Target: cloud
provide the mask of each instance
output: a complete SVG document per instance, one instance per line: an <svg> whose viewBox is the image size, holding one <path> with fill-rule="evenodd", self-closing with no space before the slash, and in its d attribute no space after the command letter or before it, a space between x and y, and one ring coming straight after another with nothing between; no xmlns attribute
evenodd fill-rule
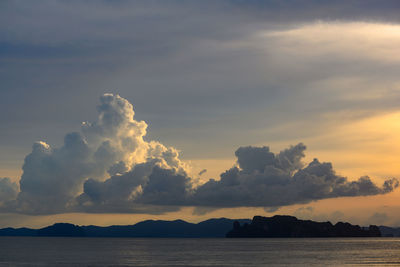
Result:
<svg viewBox="0 0 400 267"><path fill-rule="evenodd" d="M103 182L90 178L84 184L84 194L80 197L82 200L89 199L94 203L105 204L115 202L127 201L134 197L135 195L140 193L142 185L147 184L148 177L152 172L153 168L158 162L152 161L147 163L142 163L135 166L133 170L125 173L112 176L110 178Z"/></svg>
<svg viewBox="0 0 400 267"><path fill-rule="evenodd" d="M17 197L19 189L17 184L14 182L12 182L10 178L4 177L6 178L0 178L0 207L3 205L8 201L13 200Z"/></svg>
<svg viewBox="0 0 400 267"><path fill-rule="evenodd" d="M245 137L248 143L274 142L285 137L289 144L294 139L327 127L316 120L328 112L346 109L346 115L360 109L381 110L397 107L397 83L398 43L396 24L381 23L388 20L399 21L395 0L384 4L337 1L320 3L316 1L298 1L280 5L275 1L210 1L192 2L182 5L174 1L147 3L118 1L120 3L47 1L39 3L23 3L7 1L2 7L0 30L4 39L0 47L5 71L1 73L4 95L1 101L4 115L1 120L6 138L0 138L1 147L10 146L13 153L32 144L31 136L45 136L50 140L58 140L82 114L90 114L89 102L106 88L118 87L121 94L134 99L143 117L152 120L153 138L180 145L188 157L208 157L210 145L214 148L214 155L221 156L231 152ZM275 135L264 131L295 122L309 125L292 131L279 132ZM62 116L66 122L53 129L49 127ZM18 131L18 124L30 124L29 131ZM28 103L17 96L21 93L33 100ZM178 134L184 129L188 139ZM381 98L365 101L365 97ZM44 98L51 100L37 105ZM3 152L2 158L6 158L8 152ZM326 125L332 121L322 119ZM75 110L69 109L72 101ZM375 36L366 41L365 36ZM3 159L0 164L8 165ZM43 75L47 82L43 84Z"/></svg>
<svg viewBox="0 0 400 267"><path fill-rule="evenodd" d="M276 209L282 206L301 203L307 203L321 199L341 197L374 195L388 193L398 186L398 181L394 179L386 180L381 188L365 176L360 178L356 181L350 181L345 177L337 175L333 169L331 163L321 163L316 159L304 167L302 160L305 156L306 146L301 143L284 150L277 154L272 153L268 147L241 147L235 151L238 165L221 174L220 180L212 179L199 186L194 186L194 180L183 173L179 174L173 169L164 169L157 161L149 162L144 165L138 165L128 173L114 176L104 182L89 180L85 183L84 194L80 197L86 197L87 206L98 205L105 207L115 198L126 206L139 204L176 206L196 206L195 213L204 213L204 210L228 207L250 206L255 207L266 207L270 209ZM146 172L142 171L146 165Z"/></svg>
<svg viewBox="0 0 400 267"><path fill-rule="evenodd" d="M166 207L164 211L177 210L177 206L183 205L191 189L191 179L184 173L179 174L179 170L173 168L169 168L162 164L162 161L158 159L153 159L145 163L138 164L130 171L123 174L118 174L111 177L103 182L92 179L88 179L84 184L84 193L78 197L79 205L86 210L108 211L112 212L117 206L117 210L132 211L139 208L139 211L154 212L154 206ZM174 208L167 206L175 206ZM147 209L145 205L148 205Z"/></svg>
<svg viewBox="0 0 400 267"><path fill-rule="evenodd" d="M20 191L15 206L16 211L27 213L56 213L70 210L76 206L76 197L86 189L88 194L96 202L102 199L102 194L112 198L117 197L112 194L115 183L112 178L107 184L111 188L101 191L96 181L104 179L108 174L113 175L125 174L125 176L118 176L118 180L122 185L127 172L140 163L156 161L160 167L173 169L177 173L186 175L187 165L179 160L179 154L176 149L167 147L156 141L147 142L143 139L146 134L147 124L143 121L135 121L133 106L125 99L117 95L105 94L100 98L100 103L97 108L98 112L98 120L92 123L86 122L82 123L81 133L76 132L67 134L64 139L64 145L59 148L53 148L48 144L42 141L37 142L33 145L31 153L26 156L23 167L23 172L20 182ZM139 165L135 169L135 175L129 180L130 184L135 184L138 176ZM125 188L120 184L119 189L129 190L130 187ZM125 197L124 192L120 192L121 197Z"/></svg>
<svg viewBox="0 0 400 267"><path fill-rule="evenodd" d="M281 52L288 56L294 56L298 59L302 59L318 57L335 62L342 61L374 62L375 64L384 63L388 63L395 64L399 62L400 58L396 53L398 49L397 45L400 40L400 26L397 24L385 24L362 22L339 22L319 21L321 22L312 23L285 30L277 31L268 31L259 35L267 39L280 45ZM297 52L301 48L302 53ZM374 41L370 42L372 36ZM390 40L390 45L386 42Z"/></svg>
<svg viewBox="0 0 400 267"><path fill-rule="evenodd" d="M293 213L293 214L295 217L303 219L304 218L310 219L314 214L314 208L310 206L306 206L296 209Z"/></svg>
<svg viewBox="0 0 400 267"><path fill-rule="evenodd" d="M332 212L330 211L324 211L322 212L316 211L313 207L309 206L305 206L299 208L292 212L292 215L298 218L307 220L324 221L338 222L341 221L350 221L352 220L341 211L337 210Z"/></svg>
<svg viewBox="0 0 400 267"><path fill-rule="evenodd" d="M0 200L7 204L2 207L4 211L34 214L59 213L75 211L88 212L123 212L160 213L179 210L182 206L196 206L195 213L201 214L211 210L227 207L263 207L269 210L275 210L282 206L315 201L328 198L375 195L388 193L394 190L399 184L396 179L387 179L380 188L365 175L354 182L336 174L331 163L322 163L315 159L306 166L303 162L306 146L300 143L275 154L267 146L259 147L241 147L236 150L237 165L222 173L219 180L211 179L200 185L197 180L191 177L190 166L179 158L179 151L172 147L168 147L156 141L145 141L147 123L135 120L133 106L125 99L118 95L105 94L100 97L98 108L98 118L94 123L84 122L81 131L65 135L63 147L54 148L42 141L34 143L31 154L26 156L20 181L20 191L17 196L17 185L6 178L0 180Z"/></svg>
<svg viewBox="0 0 400 267"><path fill-rule="evenodd" d="M388 222L390 218L389 217L385 212L375 212L374 214L370 216L368 220L370 223L371 224L382 225Z"/></svg>
<svg viewBox="0 0 400 267"><path fill-rule="evenodd" d="M399 184L395 178L384 181L383 186L379 188L368 176L361 177L355 181L350 181L346 178L336 174L331 163L321 163L316 159L303 168L301 163L306 147L301 143L276 154L271 153L268 147L241 147L235 153L238 158L238 165L221 174L221 179L217 181L212 179L195 190L192 200L196 205L230 207L244 206L277 207L301 203L307 203L321 199L342 197L375 195L388 193L394 190Z"/></svg>
<svg viewBox="0 0 400 267"><path fill-rule="evenodd" d="M272 213L278 211L280 207L264 207L264 211L268 213Z"/></svg>
<svg viewBox="0 0 400 267"><path fill-rule="evenodd" d="M5 59L0 62L3 96L0 100L1 148L0 163L2 168L21 168L24 150L32 144L31 136L46 136L46 143L53 144L84 114L89 114L93 95L100 94L106 88L118 88L123 95L135 100L143 118L152 121L153 136L146 135L147 125L132 119L134 114L127 102L108 96L102 97L99 111L104 117L93 123L88 123L66 143L77 143L53 146L42 142L25 162L22 191L12 211L39 213L59 212L78 209L102 212L145 210L151 204L139 204L138 200L148 182L152 169L142 177L144 182L136 185L135 167L150 161L146 157L160 159L158 168L188 170L179 159L177 151L145 138L179 145L189 158L218 157L232 152L237 144L245 142L252 144L284 142L290 143L300 138L316 149L322 147L329 154L344 137L319 141L323 133L338 133L337 122L350 122L349 117L360 113L385 112L398 107L399 23L398 11L399 1L296 1L289 4L271 1L205 1L182 4L176 1L134 2L121 1L111 2L44 1L39 3L6 1L0 10L1 56ZM303 167L301 161L283 160L271 167L275 171L284 169L289 180ZM215 185L229 196L231 190L237 189L247 199L255 189L240 179L241 187L226 187L216 176ZM198 190L206 190L195 185L186 195L182 205L207 205ZM386 155L390 151L381 147L382 154L362 164L389 166ZM359 187L370 187L370 194L380 192L365 178L346 193L360 193ZM379 146L363 139L340 146L342 151L350 152L355 144ZM242 167L249 169L253 163L260 169L265 165L262 160L251 161L241 154ZM344 166L350 153L343 153L334 161ZM256 175L238 166L239 177ZM141 202L160 203L153 191L152 198L142 198ZM116 192L125 183L131 183L119 197ZM168 209L161 205L150 208L156 213ZM87 150L87 155L74 149L75 145ZM282 196L300 202L301 196ZM82 153L77 156L81 162L74 162L72 153ZM270 155L260 146L261 157ZM352 139L365 135L352 134ZM186 175L181 171L171 175ZM101 184L114 177L113 182ZM371 134L372 127L363 133ZM351 166L361 166L351 161ZM265 198L265 205L271 205Z"/></svg>

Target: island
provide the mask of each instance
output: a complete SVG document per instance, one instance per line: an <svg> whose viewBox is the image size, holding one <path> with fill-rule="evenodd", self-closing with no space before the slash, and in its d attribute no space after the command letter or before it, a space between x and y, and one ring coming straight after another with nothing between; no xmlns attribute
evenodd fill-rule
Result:
<svg viewBox="0 0 400 267"><path fill-rule="evenodd" d="M281 215L275 215L277 216L270 217L254 216L250 224L248 222L241 225L239 221L235 221L233 224L233 229L226 234L226 237L231 238L274 238L323 237L380 237L381 233L379 227L372 225L368 227L361 227L357 225L353 225L349 223L339 222L334 225L330 222L317 222L309 220L300 220L293 216Z"/></svg>

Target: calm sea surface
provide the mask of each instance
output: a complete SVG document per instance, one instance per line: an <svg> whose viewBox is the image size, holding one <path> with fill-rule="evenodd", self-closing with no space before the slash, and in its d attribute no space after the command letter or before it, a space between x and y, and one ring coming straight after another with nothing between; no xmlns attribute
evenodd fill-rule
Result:
<svg viewBox="0 0 400 267"><path fill-rule="evenodd" d="M277 266L300 265L307 266L376 265L400 265L400 238L350 238L312 239L158 239L116 238L73 238L43 237L0 237L0 266L263 266L268 265Z"/></svg>

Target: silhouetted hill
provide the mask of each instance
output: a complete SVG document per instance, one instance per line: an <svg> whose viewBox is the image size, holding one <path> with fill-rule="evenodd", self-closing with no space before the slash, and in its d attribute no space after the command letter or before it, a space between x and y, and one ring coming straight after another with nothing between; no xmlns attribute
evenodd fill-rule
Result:
<svg viewBox="0 0 400 267"><path fill-rule="evenodd" d="M43 228L37 230L37 236L85 236L85 232L83 228L79 226L67 223L57 223L53 225Z"/></svg>
<svg viewBox="0 0 400 267"><path fill-rule="evenodd" d="M166 221L158 220L148 220L140 222L134 225L117 225L104 227L91 225L89 226L79 226L67 223L57 223L53 225L39 229L19 228L8 228L0 229L0 236L62 236L85 237L152 237L197 238L206 237L211 238L226 237L364 237L381 236L379 228L375 226L371 226L367 228L340 222L334 225L329 222L316 222L308 220L300 220L291 216L279 216L267 217L255 216L252 220L246 219L236 220L224 218L206 220L196 224L187 222L182 220ZM393 228L381 226L382 236L399 236L400 234L400 228Z"/></svg>
<svg viewBox="0 0 400 267"><path fill-rule="evenodd" d="M173 237L177 238L194 237L225 237L225 234L231 229L232 225L235 220L223 218L219 219L211 219L196 224L186 222L182 220L169 221L155 220L149 220L138 223L134 225L101 227L102 226L81 226L65 223L57 223L53 225L39 229L20 228L16 229L12 228L8 228L0 229L0 236L59 236L114 237ZM250 223L250 219L241 219L240 223Z"/></svg>
<svg viewBox="0 0 400 267"><path fill-rule="evenodd" d="M0 229L0 236L35 236L37 235L37 231L36 229L22 228L13 228L10 227L6 228Z"/></svg>
<svg viewBox="0 0 400 267"><path fill-rule="evenodd" d="M339 222L333 226L331 222L317 222L309 220L300 220L292 216L285 216L277 215L272 217L267 217L255 216L250 224L245 223L242 227L240 223L235 221L233 225L233 229L227 233L226 237L308 237L380 237L381 233L378 227L373 225L369 226L369 228L365 229L357 225L352 225L348 223Z"/></svg>

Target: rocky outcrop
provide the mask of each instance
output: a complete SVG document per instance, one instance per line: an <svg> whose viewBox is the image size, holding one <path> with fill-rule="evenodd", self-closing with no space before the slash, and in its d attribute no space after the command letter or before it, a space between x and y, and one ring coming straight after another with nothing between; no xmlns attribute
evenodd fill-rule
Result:
<svg viewBox="0 0 400 267"><path fill-rule="evenodd" d="M376 226L372 225L367 228L363 228L357 225L352 225L348 223L339 222L334 225L329 222L317 222L309 220L300 220L292 216L283 216L277 215L272 217L267 217L255 216L250 224L245 224L241 226L239 222L234 222L233 229L226 234L226 237L289 237L367 237L381 237L380 229Z"/></svg>

